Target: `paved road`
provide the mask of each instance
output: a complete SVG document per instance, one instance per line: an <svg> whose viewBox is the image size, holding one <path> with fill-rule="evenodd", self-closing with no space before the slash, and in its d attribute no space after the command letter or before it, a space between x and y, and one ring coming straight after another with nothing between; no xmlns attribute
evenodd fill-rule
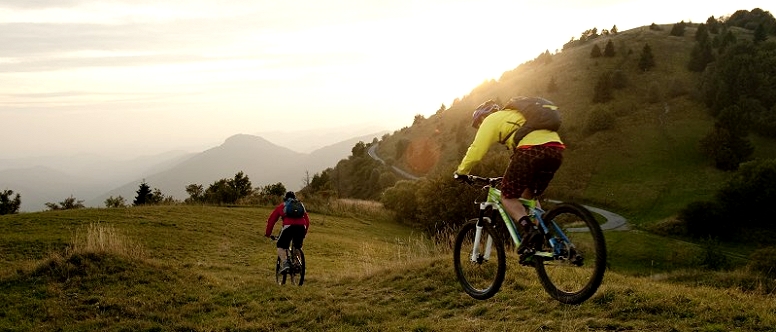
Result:
<svg viewBox="0 0 776 332"><path fill-rule="evenodd" d="M601 225L602 230L613 230L624 231L630 229L625 218L624 217L612 212L598 208L589 206L584 206L592 212L602 215L607 221ZM393 171L408 179L415 180L419 179L419 177L413 175L395 166L392 166ZM380 158L377 154L376 151L378 144L372 144L368 151L369 156L385 165L385 161Z"/></svg>
<svg viewBox="0 0 776 332"><path fill-rule="evenodd" d="M391 166L394 172L395 172L407 179L416 180L420 178L418 177L413 175L401 169L396 166ZM369 148L368 152L369 156L374 159L378 161L384 165L386 164L385 161L380 158L376 153L376 151L378 144L374 144Z"/></svg>

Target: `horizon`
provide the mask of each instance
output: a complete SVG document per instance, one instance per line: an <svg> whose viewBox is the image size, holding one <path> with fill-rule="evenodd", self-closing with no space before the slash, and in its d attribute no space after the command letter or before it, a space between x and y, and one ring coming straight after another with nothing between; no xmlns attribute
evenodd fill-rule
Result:
<svg viewBox="0 0 776 332"><path fill-rule="evenodd" d="M127 159L179 150L197 152L218 145L232 135L269 133L266 139L278 145L278 137L313 131L345 132L341 128L368 127L370 132L393 131L412 124L415 115L432 116L443 104L447 107L483 82L491 80L546 51L557 52L568 41L590 28L627 30L653 23L704 22L709 17L729 16L738 10L767 9L765 1L703 4L656 1L569 1L523 4L501 1L431 1L420 4L407 0L384 3L377 1L360 2L303 0L289 4L264 1L118 1L107 4L96 0L42 1L11 0L0 3L0 37L3 47L0 65L6 79L0 79L0 117L5 125L0 140L17 143L0 145L0 159L93 154ZM344 137L329 136L334 141L348 139ZM515 20L503 13L515 13ZM553 24L543 21L551 16Z"/></svg>

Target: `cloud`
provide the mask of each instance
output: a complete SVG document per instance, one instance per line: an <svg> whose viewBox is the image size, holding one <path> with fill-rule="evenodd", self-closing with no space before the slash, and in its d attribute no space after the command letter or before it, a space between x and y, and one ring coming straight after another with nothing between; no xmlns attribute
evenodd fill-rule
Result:
<svg viewBox="0 0 776 332"><path fill-rule="evenodd" d="M0 4L0 8L19 9L33 9L56 8L68 8L77 6L79 4L88 2L91 0L3 0Z"/></svg>

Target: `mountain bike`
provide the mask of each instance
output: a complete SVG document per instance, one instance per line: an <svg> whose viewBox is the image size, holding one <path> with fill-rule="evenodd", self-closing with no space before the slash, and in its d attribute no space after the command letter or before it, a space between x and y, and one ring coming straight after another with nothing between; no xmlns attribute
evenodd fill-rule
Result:
<svg viewBox="0 0 776 332"><path fill-rule="evenodd" d="M304 252L301 248L295 248L292 241L290 248L286 250L286 257L288 257L291 267L286 271L280 272L283 267L283 263L280 257L277 257L276 262L276 282L280 285L284 285L288 279L292 284L300 286L303 284L305 275L306 268ZM277 237L273 235L270 237L273 241L277 241Z"/></svg>
<svg viewBox="0 0 776 332"><path fill-rule="evenodd" d="M606 249L605 240L600 226L589 210L580 205L572 203L559 203L546 212L537 206L537 201L520 199L543 236L534 253L520 259L521 265L533 266L545 291L553 298L564 304L579 304L591 297L601 285L606 267ZM466 293L476 299L484 300L494 296L499 290L505 278L507 255L517 256L516 250L505 250L510 243L504 241L499 233L506 233L516 249L520 246L522 238L514 222L502 206L500 186L502 177L488 178L469 175L469 184L482 185L487 194L486 201L476 202L479 206L479 216L466 222L458 232L454 246L454 265L457 278Z"/></svg>

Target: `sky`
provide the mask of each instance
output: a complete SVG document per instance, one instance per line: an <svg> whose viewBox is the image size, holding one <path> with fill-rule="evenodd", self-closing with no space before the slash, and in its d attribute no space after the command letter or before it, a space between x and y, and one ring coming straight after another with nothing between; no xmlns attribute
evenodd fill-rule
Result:
<svg viewBox="0 0 776 332"><path fill-rule="evenodd" d="M217 145L233 134L273 133L276 137L326 131L337 133L391 131L411 125L415 115L431 116L443 104L447 106L486 80L493 79L548 50L553 53L574 37L591 28L625 30L654 23L703 22L710 16L728 16L738 10L760 8L771 12L770 1L731 1L597 0L511 1L473 0L122 0L1 0L0 5L0 142L0 159L56 155L93 154L123 158L155 154L178 149L198 152Z"/></svg>

